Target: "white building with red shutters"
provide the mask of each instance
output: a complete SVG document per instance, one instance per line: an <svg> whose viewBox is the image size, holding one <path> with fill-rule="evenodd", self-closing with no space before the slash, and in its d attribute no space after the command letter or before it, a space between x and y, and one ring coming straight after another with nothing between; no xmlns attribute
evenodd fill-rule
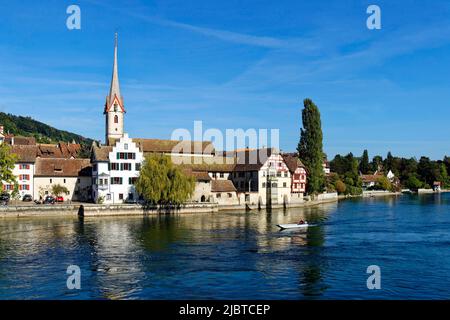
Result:
<svg viewBox="0 0 450 320"><path fill-rule="evenodd" d="M296 194L305 194L306 190L307 177L307 173L306 168L299 158L295 155L291 154L283 154L283 158L291 174L292 179L291 180L291 193Z"/></svg>
<svg viewBox="0 0 450 320"><path fill-rule="evenodd" d="M16 154L17 160L14 168L13 173L16 178L17 185L20 198L27 194L33 195L34 187L34 177L36 156L37 150L37 146L27 145L11 145L11 153ZM3 190L11 194L14 190L14 183L3 182Z"/></svg>
<svg viewBox="0 0 450 320"><path fill-rule="evenodd" d="M274 148L264 148L262 149L247 149L243 151L231 152L227 155L235 157L235 166L231 178L236 188L238 193L245 196L245 203L256 205L262 205L289 204L291 197L291 174L281 154Z"/></svg>

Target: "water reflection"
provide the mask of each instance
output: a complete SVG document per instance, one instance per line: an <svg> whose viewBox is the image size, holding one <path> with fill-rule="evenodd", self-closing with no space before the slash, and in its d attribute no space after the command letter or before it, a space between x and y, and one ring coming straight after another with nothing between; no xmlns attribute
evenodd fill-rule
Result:
<svg viewBox="0 0 450 320"><path fill-rule="evenodd" d="M318 207L297 209L265 211L138 217L114 217L108 218L90 217L76 219L58 218L34 219L6 219L0 221L0 292L3 297L124 299L143 298L227 298L274 298L279 297L279 280L285 279L290 290L289 297L294 298L310 295L319 295L324 289L322 282L327 260L322 251L325 242L326 224L329 214L338 209L337 204L328 204ZM70 291L65 287L66 269L69 264L79 265L82 271L82 290L78 292ZM292 223L302 219L319 224L305 231L280 232L276 225L282 223ZM29 270L37 264L40 269Z"/></svg>
<svg viewBox="0 0 450 320"><path fill-rule="evenodd" d="M90 217L87 222L82 218L78 220L76 231L78 231L78 247L89 252L88 259L90 286L95 287L99 298L116 299L130 297L136 294L141 290L140 283L145 276L145 273L142 267L142 259L143 253L135 236L136 224L139 225L138 221L129 221L122 218L105 218L98 220Z"/></svg>

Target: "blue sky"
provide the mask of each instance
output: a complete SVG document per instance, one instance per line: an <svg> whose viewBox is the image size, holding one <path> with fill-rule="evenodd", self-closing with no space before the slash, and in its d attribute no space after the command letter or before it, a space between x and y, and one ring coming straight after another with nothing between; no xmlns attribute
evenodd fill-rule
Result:
<svg viewBox="0 0 450 320"><path fill-rule="evenodd" d="M204 128L256 128L280 128L280 145L283 150L294 150L298 142L303 98L310 97L319 107L321 112L325 151L331 159L335 154L352 152L359 156L366 147L371 157L377 154L385 155L390 150L396 155L407 157L425 155L438 159L449 153L450 138L450 1L396 1L213 1L207 0L185 1L74 1L2 1L0 28L0 111L30 116L51 125L103 141L104 131L103 106L109 85L112 65L114 31L119 32L119 72L126 110L125 126L131 137L169 138L174 128L192 129L194 120L202 120ZM81 7L81 30L66 29L66 7L75 3ZM372 3L381 7L382 30L366 29L367 8Z"/></svg>

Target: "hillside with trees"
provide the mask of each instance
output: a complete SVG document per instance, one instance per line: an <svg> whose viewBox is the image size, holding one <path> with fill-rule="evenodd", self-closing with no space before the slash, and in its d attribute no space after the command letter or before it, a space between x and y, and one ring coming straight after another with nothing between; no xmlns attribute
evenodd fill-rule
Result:
<svg viewBox="0 0 450 320"><path fill-rule="evenodd" d="M82 155L87 155L92 144L93 140L71 132L60 130L33 119L30 117L17 116L0 112L0 125L4 125L4 134L11 134L18 136L34 137L38 143L57 143L61 141L66 142L75 142L80 144L82 148Z"/></svg>

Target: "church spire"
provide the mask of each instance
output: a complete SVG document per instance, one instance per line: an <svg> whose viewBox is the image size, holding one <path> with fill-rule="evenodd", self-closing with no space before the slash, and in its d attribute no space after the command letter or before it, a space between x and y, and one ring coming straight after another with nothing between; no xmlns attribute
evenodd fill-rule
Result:
<svg viewBox="0 0 450 320"><path fill-rule="evenodd" d="M113 105L117 105L121 108L122 112L125 112L123 104L123 100L120 91L118 72L118 60L117 56L118 48L118 35L116 31L115 35L114 58L112 76L109 94L107 97L105 105L105 113L110 111Z"/></svg>
<svg viewBox="0 0 450 320"><path fill-rule="evenodd" d="M113 145L114 141L116 141L122 137L124 132L124 118L125 110L123 104L123 100L120 92L118 72L118 61L117 57L118 45L117 32L115 35L114 56L113 69L110 89L109 94L106 98L104 113L106 121L105 143L108 145Z"/></svg>

